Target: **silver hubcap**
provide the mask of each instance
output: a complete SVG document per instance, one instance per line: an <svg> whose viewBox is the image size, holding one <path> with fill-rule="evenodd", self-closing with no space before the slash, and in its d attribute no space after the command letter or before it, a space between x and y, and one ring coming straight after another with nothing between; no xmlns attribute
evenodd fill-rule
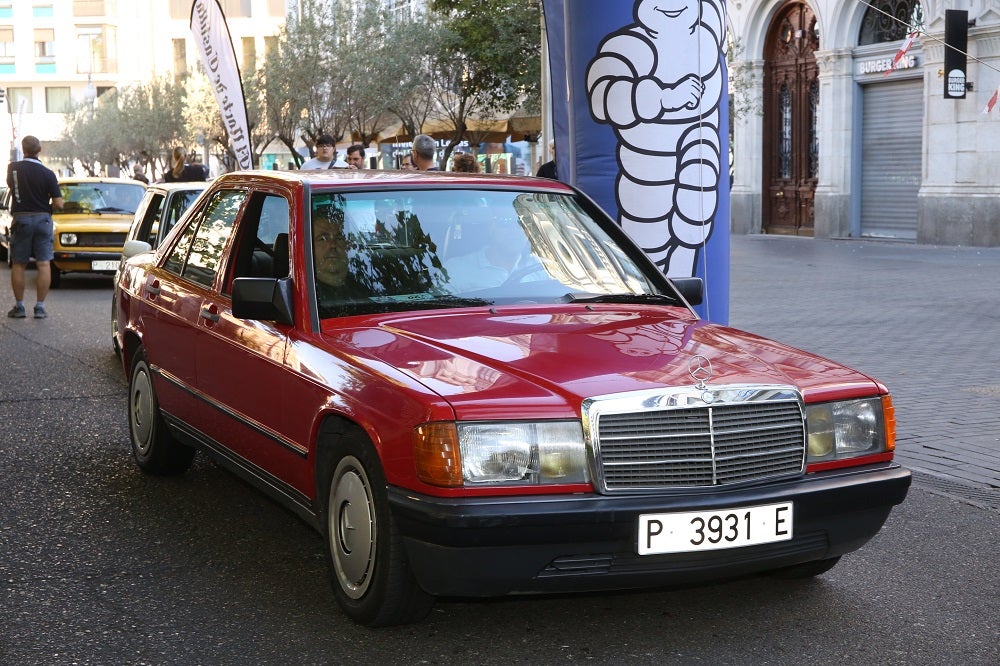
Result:
<svg viewBox="0 0 1000 666"><path fill-rule="evenodd" d="M131 391L131 418L134 444L140 454L147 455L150 445L151 433L153 420L152 393L148 372L140 370L134 375Z"/></svg>
<svg viewBox="0 0 1000 666"><path fill-rule="evenodd" d="M360 599L370 587L376 552L376 540L374 504L369 482L359 462L351 456L341 461L334 476L334 486L329 505L329 536L335 569L342 589L352 599Z"/></svg>

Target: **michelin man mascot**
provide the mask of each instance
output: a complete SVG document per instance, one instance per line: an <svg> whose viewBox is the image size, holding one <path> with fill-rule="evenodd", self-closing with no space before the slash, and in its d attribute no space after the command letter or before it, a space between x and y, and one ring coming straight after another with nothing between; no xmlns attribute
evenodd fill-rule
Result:
<svg viewBox="0 0 1000 666"><path fill-rule="evenodd" d="M666 275L673 277L695 276L699 250L711 234L718 203L721 167L720 105L725 77L721 59L725 28L724 0L636 0L633 11L635 23L605 37L587 68L587 87L591 115L597 122L611 125L618 140L616 193L620 226L639 244Z"/></svg>

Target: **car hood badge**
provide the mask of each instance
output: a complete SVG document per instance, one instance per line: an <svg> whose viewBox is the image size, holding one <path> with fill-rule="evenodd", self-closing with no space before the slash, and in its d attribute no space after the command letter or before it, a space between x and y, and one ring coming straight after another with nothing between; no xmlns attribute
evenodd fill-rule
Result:
<svg viewBox="0 0 1000 666"><path fill-rule="evenodd" d="M707 387L706 382L711 379L713 372L711 362L705 356L699 355L695 355L690 359L688 369L690 375L695 382L695 388L699 390L706 391Z"/></svg>

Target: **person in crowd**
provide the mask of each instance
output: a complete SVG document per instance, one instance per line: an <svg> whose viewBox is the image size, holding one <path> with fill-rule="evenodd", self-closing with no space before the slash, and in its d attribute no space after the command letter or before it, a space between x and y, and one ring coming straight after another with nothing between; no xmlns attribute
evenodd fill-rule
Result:
<svg viewBox="0 0 1000 666"><path fill-rule="evenodd" d="M541 165L537 171L536 176L556 180L558 180L558 174L556 160L555 142L550 140L549 145L550 152L552 156L551 160Z"/></svg>
<svg viewBox="0 0 1000 666"><path fill-rule="evenodd" d="M31 258L35 259L37 271L36 288L36 302L33 312L34 318L46 318L47 314L44 302L51 284L51 263L54 243L52 211L63 207L63 199L56 174L37 159L41 151L41 142L34 136L26 134L21 143L24 159L8 163L6 183L11 193L11 210L12 220L9 243L11 270L11 285L16 305L7 313L10 318L21 319L26 317L24 301L26 267Z"/></svg>
<svg viewBox="0 0 1000 666"><path fill-rule="evenodd" d="M344 161L336 158L335 145L335 141L331 135L327 134L321 134L316 141L316 156L306 161L300 166L300 170L324 169L339 168L347 168L348 164Z"/></svg>
<svg viewBox="0 0 1000 666"><path fill-rule="evenodd" d="M413 162L412 152L403 155L400 159L400 169L407 171L415 171L416 167Z"/></svg>
<svg viewBox="0 0 1000 666"><path fill-rule="evenodd" d="M349 147L346 152L347 156L347 163L350 168L359 169L365 169L365 148L360 144L354 144Z"/></svg>
<svg viewBox="0 0 1000 666"><path fill-rule="evenodd" d="M452 171L456 172L475 173L480 172L480 168L479 163L475 156L469 153L456 153L453 157Z"/></svg>
<svg viewBox="0 0 1000 666"><path fill-rule="evenodd" d="M435 160L436 144L433 138L425 134L419 134L413 138L412 152L413 162L417 169L421 171L438 171L439 168Z"/></svg>
<svg viewBox="0 0 1000 666"><path fill-rule="evenodd" d="M132 178L137 181L143 182L143 183L148 185L149 181L148 177L144 174L144 168L141 163L136 163L133 167L133 171Z"/></svg>
<svg viewBox="0 0 1000 666"><path fill-rule="evenodd" d="M187 150L181 146L176 146L172 152L171 168L164 173L164 182L171 182L206 181L206 172L201 165L187 163Z"/></svg>

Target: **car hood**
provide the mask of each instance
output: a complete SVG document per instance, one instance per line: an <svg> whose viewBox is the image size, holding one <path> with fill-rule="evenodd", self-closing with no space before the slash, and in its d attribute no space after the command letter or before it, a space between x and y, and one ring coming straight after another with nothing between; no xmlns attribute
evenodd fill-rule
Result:
<svg viewBox="0 0 1000 666"><path fill-rule="evenodd" d="M794 385L811 401L869 395L886 390L869 377L834 362L755 335L699 320L681 308L600 305L439 312L379 317L368 326L325 331L332 344L349 347L356 360L368 358L374 368L387 363L449 400L461 419L532 415L575 417L584 398L616 393L695 385L689 368L693 356L700 355L711 361L712 373L707 385L742 384Z"/></svg>

